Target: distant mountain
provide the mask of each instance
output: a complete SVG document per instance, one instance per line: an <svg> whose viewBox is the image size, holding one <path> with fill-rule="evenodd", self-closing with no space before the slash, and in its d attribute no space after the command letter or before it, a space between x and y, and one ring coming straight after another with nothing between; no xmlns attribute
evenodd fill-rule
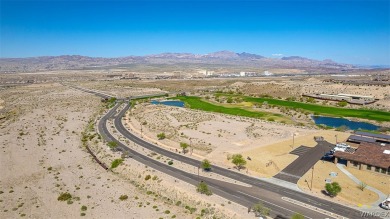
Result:
<svg viewBox="0 0 390 219"><path fill-rule="evenodd" d="M291 56L287 57L282 57L281 60L293 60L306 61L310 61L310 59L298 56Z"/></svg>
<svg viewBox="0 0 390 219"><path fill-rule="evenodd" d="M244 58L257 59L261 59L266 57L260 55L254 54L244 52L242 53L237 53L237 55L241 58L246 59Z"/></svg>
<svg viewBox="0 0 390 219"><path fill-rule="evenodd" d="M333 71L353 69L353 65L337 63L329 59L321 61L298 56L293 56L278 58L270 58L255 54L247 53L237 53L230 51L219 51L207 54L177 53L165 53L142 56L132 56L113 58L91 57L76 55L48 56L25 58L0 58L0 72L31 72L53 70L88 69L93 69L107 67L113 67L117 66L130 68L135 65L173 65L188 66L195 66L202 67L202 65L214 65L241 68L249 67L252 68L273 68L300 69L310 71Z"/></svg>

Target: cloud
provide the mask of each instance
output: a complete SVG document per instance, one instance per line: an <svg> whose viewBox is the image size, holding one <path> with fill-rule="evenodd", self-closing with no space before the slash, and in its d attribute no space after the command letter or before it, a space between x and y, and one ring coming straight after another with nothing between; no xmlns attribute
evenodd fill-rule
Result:
<svg viewBox="0 0 390 219"><path fill-rule="evenodd" d="M283 54L279 54L281 53L277 54L272 54L272 56L276 56L279 57L283 56Z"/></svg>

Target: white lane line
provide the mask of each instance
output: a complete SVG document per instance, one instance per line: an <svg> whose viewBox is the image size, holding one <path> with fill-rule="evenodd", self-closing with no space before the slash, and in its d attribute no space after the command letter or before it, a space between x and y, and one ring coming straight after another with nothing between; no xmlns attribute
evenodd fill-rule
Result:
<svg viewBox="0 0 390 219"><path fill-rule="evenodd" d="M339 215L325 210L308 204L302 202L286 197L282 197L282 200L292 203L296 205L298 205L302 207L307 208L314 211L318 212L327 216L329 216L333 218L340 219L349 219L345 217Z"/></svg>
<svg viewBox="0 0 390 219"><path fill-rule="evenodd" d="M284 209L290 212L295 214L296 212L286 208L273 203L267 201L251 195L240 191L237 191L240 193L251 197L255 199L259 200L263 202L265 202L271 205ZM313 218L303 215L306 218L311 219Z"/></svg>

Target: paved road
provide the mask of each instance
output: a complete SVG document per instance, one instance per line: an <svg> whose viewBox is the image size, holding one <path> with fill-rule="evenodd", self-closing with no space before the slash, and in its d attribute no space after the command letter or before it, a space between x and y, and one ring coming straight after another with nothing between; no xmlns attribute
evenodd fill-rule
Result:
<svg viewBox="0 0 390 219"><path fill-rule="evenodd" d="M249 195L262 199L263 201L286 207L284 211L277 212L281 215L289 217L291 216L291 211L303 213L307 216L313 218L327 218L324 216L308 209L297 208L297 206L288 206L291 208L287 208L286 202L281 200L281 197L286 197L303 202L316 207L322 209L350 218L356 218L360 217L360 212L354 209L318 198L299 192L295 191L276 185L251 177L237 172L216 166L213 166L212 172L219 174L251 185L258 190L251 190L247 191ZM122 124L122 118L131 105L127 104L115 119L114 124L118 131L127 138L136 143L146 148L155 152L179 161L198 167L200 166L200 161L169 151L145 141L137 136L129 132ZM275 206L270 205L269 207L275 212ZM238 193L236 192L232 194Z"/></svg>
<svg viewBox="0 0 390 219"><path fill-rule="evenodd" d="M120 104L118 104L108 112L99 122L98 129L102 136L108 140L117 142L121 151L128 151L132 156L136 160L157 170L194 185L196 185L202 180L208 184L214 193L240 204L244 206L251 206L259 201L262 201L266 207L272 209L271 214L273 217L284 218L289 218L295 212L300 212L309 218L326 218L326 216L322 214L293 204L282 200L282 196L262 188L258 187L247 187L229 183L200 176L194 175L165 164L163 164L154 159L137 152L118 141L110 134L107 128L107 120L113 117L115 117L115 121L121 121L122 114L127 111L128 106L117 115L118 116L114 116ZM267 196L266 200L263 196Z"/></svg>
<svg viewBox="0 0 390 219"><path fill-rule="evenodd" d="M356 210L299 192L295 191L276 185L242 174L216 166L213 166L212 172L252 185L252 187L245 187L220 181L202 177L185 172L168 165L164 165L157 161L151 158L141 154L129 148L117 140L108 132L107 125L107 120L115 114L120 104L116 104L99 122L98 127L99 131L106 140L118 142L118 146L121 150L130 152L134 159L157 170L165 173L194 185L195 185L201 180L205 181L212 189L214 193L245 206L250 206L259 201L263 202L265 206L271 208L271 216L279 218L290 218L294 212L299 212L307 218L328 218L330 217L313 210L282 200L282 197L287 197L333 213L349 218L360 218L360 212ZM197 167L200 165L200 161L171 152L149 143L130 133L122 124L122 118L127 110L131 107L128 103L115 118L114 123L118 131L127 138L144 147L171 158Z"/></svg>
<svg viewBox="0 0 390 219"><path fill-rule="evenodd" d="M287 181L293 183L297 183L300 178L311 168L313 167L316 162L320 160L325 153L331 150L334 146L334 145L328 142L324 141L319 141L316 146L308 150L304 154L300 156L281 171L281 172L274 176L276 178Z"/></svg>

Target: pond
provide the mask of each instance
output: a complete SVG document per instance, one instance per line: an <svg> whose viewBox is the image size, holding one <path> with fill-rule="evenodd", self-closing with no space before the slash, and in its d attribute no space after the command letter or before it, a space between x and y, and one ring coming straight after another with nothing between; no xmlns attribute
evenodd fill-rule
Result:
<svg viewBox="0 0 390 219"><path fill-rule="evenodd" d="M349 128L347 129L354 130L359 130L359 129L363 130L367 130L374 131L379 129L381 127L365 122L361 122L351 121L347 119L341 118L328 117L320 116L312 116L312 118L317 125L321 124L332 127L337 128L341 126L345 126Z"/></svg>
<svg viewBox="0 0 390 219"><path fill-rule="evenodd" d="M185 103L182 101L170 100L162 101L152 100L151 103L154 104L161 104L169 106L184 107Z"/></svg>

